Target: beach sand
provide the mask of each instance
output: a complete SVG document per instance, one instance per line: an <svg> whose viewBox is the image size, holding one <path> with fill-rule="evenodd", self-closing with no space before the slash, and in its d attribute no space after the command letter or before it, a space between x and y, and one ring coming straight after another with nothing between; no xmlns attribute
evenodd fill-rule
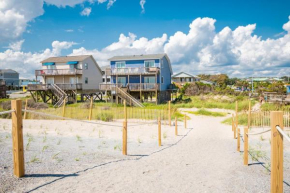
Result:
<svg viewBox="0 0 290 193"><path fill-rule="evenodd" d="M252 161L249 155L249 166L243 166L243 154L236 151L236 142L233 138L231 126L220 124L225 117L212 117L189 115L192 119L187 122L188 129L184 129L183 122L178 122L179 136L174 136L174 126L162 125L162 146L158 147L156 120L148 124L141 120L128 120L128 156L122 156L122 120L107 123L103 122L97 122L105 125L82 123L73 121L29 120L24 120L24 137L26 177L19 179L13 177L12 158L11 120L0 120L0 181L1 186L0 191L5 192L270 192L270 173L258 161ZM285 143L284 180L284 192L290 191L289 158L289 144ZM264 135L265 140L261 142L260 136L250 137L250 146L255 147L261 143L265 151L269 152L269 143L266 135ZM243 142L241 142L241 151L243 151Z"/></svg>

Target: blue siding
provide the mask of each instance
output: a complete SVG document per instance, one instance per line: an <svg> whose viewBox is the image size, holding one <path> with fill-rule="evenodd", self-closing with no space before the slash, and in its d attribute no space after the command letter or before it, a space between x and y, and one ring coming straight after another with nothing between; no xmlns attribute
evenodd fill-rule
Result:
<svg viewBox="0 0 290 193"><path fill-rule="evenodd" d="M160 88L161 91L164 91L168 89L171 83L171 73L169 65L169 63L166 58L167 57L164 57L161 59L163 63L163 68L161 68L159 59L155 59L155 66L160 68L161 70L161 75L158 75L157 78L157 83L159 83L161 85ZM127 60L129 61L125 61L126 65L126 67L144 67L144 61L146 60ZM130 75L130 83L140 83L140 76L136 76ZM116 83L116 76L112 76L111 78L111 82L114 83ZM115 66L116 61L111 61L110 63L112 68L116 67ZM126 83L128 83L128 76L118 76L121 77L126 77ZM144 77L143 75L141 79L141 83L144 83ZM162 85L161 83L161 78L162 76L164 79L164 81Z"/></svg>
<svg viewBox="0 0 290 193"><path fill-rule="evenodd" d="M163 91L168 89L171 83L171 73L169 65L169 63L166 58L167 57L163 57L162 59L163 63L163 68L161 68L161 73L160 82L161 82L161 78L162 76L164 80L163 84L161 83L160 90Z"/></svg>

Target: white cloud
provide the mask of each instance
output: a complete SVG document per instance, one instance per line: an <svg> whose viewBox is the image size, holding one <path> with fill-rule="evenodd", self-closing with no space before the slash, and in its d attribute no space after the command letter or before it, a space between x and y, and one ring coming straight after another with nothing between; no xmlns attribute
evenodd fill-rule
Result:
<svg viewBox="0 0 290 193"><path fill-rule="evenodd" d="M16 42L14 42L9 44L8 48L12 49L14 51L20 51L23 43L24 43L25 40L24 39Z"/></svg>
<svg viewBox="0 0 290 193"><path fill-rule="evenodd" d="M89 16L92 10L90 7L86 7L88 8L84 8L82 12L81 11L80 15L85 16Z"/></svg>
<svg viewBox="0 0 290 193"><path fill-rule="evenodd" d="M142 13L145 13L145 7L144 6L146 2L146 0L140 0L140 5L142 9Z"/></svg>
<svg viewBox="0 0 290 193"><path fill-rule="evenodd" d="M33 20L34 18L39 16L43 14L43 2L40 0L41 1L29 0L24 1L18 0L0 0L0 32L1 30L0 37L0 42L9 41L17 38L26 30L27 24L28 22Z"/></svg>
<svg viewBox="0 0 290 193"><path fill-rule="evenodd" d="M73 7L76 5L82 4L86 2L93 3L97 2L99 3L103 3L108 1L107 8L109 8L113 5L116 0L24 0L0 0L0 38L0 42L9 42L12 40L18 39L26 30L28 23L32 21L39 16L43 15L44 12L43 7L44 2L50 5L56 6L60 8L68 6ZM87 8L82 11L83 15L88 16L91 12L91 8Z"/></svg>
<svg viewBox="0 0 290 193"><path fill-rule="evenodd" d="M98 63L102 66L108 64L108 58L117 55L133 55L142 54L161 53L165 52L169 55L175 72L182 71L186 71L193 74L206 73L226 73L232 76L238 76L242 77L249 76L281 76L290 74L290 34L288 33L276 39L269 38L265 40L253 33L256 28L256 24L252 24L245 26L240 26L235 29L231 29L227 26L220 31L216 31L215 24L216 20L211 18L196 18L189 26L189 31L186 33L179 31L169 37L165 34L160 37L149 39L145 37L137 38L136 34L130 33L128 35L120 34L118 41L112 43L102 49L95 49L89 50L84 47L77 48L72 50L72 55L87 54L93 55ZM2 53L0 51L0 68L9 66L18 70L26 76L33 75L35 69L40 67L39 62L43 59L50 56L61 55L61 50L70 48L77 43L71 42L64 42L54 41L52 44L52 49L47 49L41 52L35 53L29 53L20 52L21 46L21 42L9 48L15 47L15 50L9 49ZM290 21L283 25L283 30L288 30Z"/></svg>
<svg viewBox="0 0 290 193"><path fill-rule="evenodd" d="M4 52L0 52L0 69L10 68L15 70L19 72L20 73L20 77L27 78L34 78L34 70L39 69L40 69L40 61L41 61L49 57L62 55L61 54L62 49L67 49L69 48L76 43L72 42L63 42L55 41L53 42L52 43L52 49L48 48L40 52L33 53L31 52L21 52L20 50L16 50L8 49Z"/></svg>

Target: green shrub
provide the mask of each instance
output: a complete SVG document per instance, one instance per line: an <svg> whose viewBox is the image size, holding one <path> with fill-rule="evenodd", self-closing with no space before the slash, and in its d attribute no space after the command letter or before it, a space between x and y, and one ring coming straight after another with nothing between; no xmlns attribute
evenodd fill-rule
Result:
<svg viewBox="0 0 290 193"><path fill-rule="evenodd" d="M113 114L108 112L101 112L96 115L97 119L97 120L101 120L106 122L113 121Z"/></svg>

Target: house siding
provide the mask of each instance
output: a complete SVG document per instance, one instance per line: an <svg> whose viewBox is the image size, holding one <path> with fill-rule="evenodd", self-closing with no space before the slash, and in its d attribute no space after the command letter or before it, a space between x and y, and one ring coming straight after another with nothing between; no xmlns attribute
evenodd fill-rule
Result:
<svg viewBox="0 0 290 193"><path fill-rule="evenodd" d="M85 60L81 62L83 69L82 81L80 83L84 84L82 86L83 90L88 90L99 89L99 84L102 83L102 73L98 67L97 67L95 63L91 57L90 57ZM87 63L88 65L88 69L84 69L84 64ZM88 84L85 84L85 80L86 76L88 79Z"/></svg>
<svg viewBox="0 0 290 193"><path fill-rule="evenodd" d="M168 60L167 61L166 57L164 57L161 59L163 63L163 68L161 68L161 73L159 74L161 74L160 78L159 82L160 80L160 90L163 91L167 90L169 87L171 83L171 73ZM161 77L163 77L164 81L165 82L161 83Z"/></svg>

